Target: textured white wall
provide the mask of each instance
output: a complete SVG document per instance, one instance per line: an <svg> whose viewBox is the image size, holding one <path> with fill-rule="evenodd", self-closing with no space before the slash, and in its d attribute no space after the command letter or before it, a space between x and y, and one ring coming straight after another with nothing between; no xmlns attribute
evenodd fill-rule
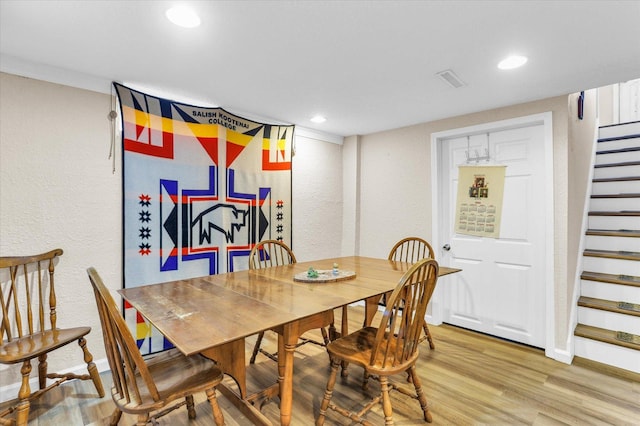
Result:
<svg viewBox="0 0 640 426"><path fill-rule="evenodd" d="M95 266L111 290L119 289L121 281L121 176L119 171L112 173L112 163L108 160L110 131L107 115L110 107L110 96L2 73L0 77L0 256L40 253L58 247L65 251L57 267L58 325L62 327L87 325L93 328L86 341L96 360L105 358L94 297L86 274L86 267ZM49 358L50 369L69 369L83 364L80 348L73 344L59 350ZM0 387L19 381L19 365L0 373ZM3 392L2 398L12 397Z"/></svg>
<svg viewBox="0 0 640 426"><path fill-rule="evenodd" d="M292 166L293 171L292 194L293 211L292 224L293 228L292 247L298 261L305 261L341 256L343 206L342 197L342 174L341 145L301 137L297 137L295 143L295 154Z"/></svg>
<svg viewBox="0 0 640 426"><path fill-rule="evenodd" d="M122 252L120 149L116 161L117 173L112 174L112 163L108 159L110 136L108 115L111 100L108 95L8 74L0 72L0 255L33 254L61 246L64 251L57 272L59 326L89 325L93 328L88 337L88 345L101 368L107 368L98 315L86 271L87 267L94 265L118 301L116 290L121 288ZM342 228L342 172L341 145L301 137L296 143L296 154L293 160L293 246L298 258L304 260L340 255ZM84 364L76 344L49 358L50 369L70 369ZM4 368L0 365L0 388L20 382L19 367ZM14 393L0 390L0 401L17 396L17 386Z"/></svg>

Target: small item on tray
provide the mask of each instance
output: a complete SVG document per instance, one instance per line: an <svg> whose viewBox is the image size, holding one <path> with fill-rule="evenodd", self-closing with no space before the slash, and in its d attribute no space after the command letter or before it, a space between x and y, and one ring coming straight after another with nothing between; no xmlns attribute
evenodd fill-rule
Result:
<svg viewBox="0 0 640 426"><path fill-rule="evenodd" d="M316 278L319 276L318 271L313 268L314 267L309 267L308 271L307 272L307 276L310 278Z"/></svg>

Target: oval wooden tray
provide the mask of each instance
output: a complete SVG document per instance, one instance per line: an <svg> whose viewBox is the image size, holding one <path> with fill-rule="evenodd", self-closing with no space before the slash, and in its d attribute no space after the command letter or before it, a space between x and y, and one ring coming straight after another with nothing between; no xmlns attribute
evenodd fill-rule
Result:
<svg viewBox="0 0 640 426"><path fill-rule="evenodd" d="M329 269L330 270L317 270L319 276L315 278L308 277L307 272L298 273L293 277L294 281L310 283L325 283L341 281L352 279L356 277L355 272L351 271L347 271L339 270L337 275L333 275L333 270Z"/></svg>

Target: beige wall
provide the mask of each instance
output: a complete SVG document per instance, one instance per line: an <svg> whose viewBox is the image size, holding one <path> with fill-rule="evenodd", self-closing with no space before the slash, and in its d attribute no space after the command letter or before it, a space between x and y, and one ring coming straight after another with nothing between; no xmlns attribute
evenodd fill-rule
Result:
<svg viewBox="0 0 640 426"><path fill-rule="evenodd" d="M115 175L109 158L110 130L108 118L111 98L107 95L4 73L0 73L0 256L38 253L57 247L63 248L64 252L57 270L59 327L87 325L93 328L88 337L88 345L101 368L107 368L98 315L86 271L90 265L96 268L113 294L121 287L122 255L121 153L118 149ZM296 138L292 182L293 204L293 247L299 260L339 256L341 248L342 198L342 146L314 139ZM51 369L70 369L82 365L83 361L75 344L48 359ZM17 392L10 394L1 388L19 382L19 367L0 366L0 400L16 397Z"/></svg>
<svg viewBox="0 0 640 426"><path fill-rule="evenodd" d="M554 243L555 317L555 345L558 350L568 351L569 323L573 302L572 297L575 278L576 252L579 243L584 199L585 182L591 146L568 139L575 135L582 139L587 130L569 134L569 114L575 113L569 108L567 95L533 102L465 115L360 137L361 200L359 217L360 231L359 246L361 255L384 257L395 241L407 235L416 235L430 239L432 235L431 174L430 141L432 133L551 111L553 124L554 190L554 223L555 239ZM587 103L587 112L591 111L591 96ZM571 118L572 128L578 127Z"/></svg>

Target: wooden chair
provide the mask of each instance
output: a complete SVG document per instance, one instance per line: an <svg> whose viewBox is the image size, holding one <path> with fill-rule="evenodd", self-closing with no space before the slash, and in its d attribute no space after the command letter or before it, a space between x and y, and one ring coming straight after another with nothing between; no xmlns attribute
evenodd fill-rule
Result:
<svg viewBox="0 0 640 426"><path fill-rule="evenodd" d="M169 350L145 361L142 357L117 305L94 268L89 268L87 272L93 288L103 331L104 344L113 379L112 396L116 408L111 417L111 425L117 425L123 412L138 415L137 425L142 426L149 422L157 424L156 419L186 404L189 419L195 419L196 415L194 406L193 393L205 391L211 406L216 425L224 425L224 419L216 398L216 387L222 380L223 374L217 364L201 355L185 356L176 349ZM172 402L185 398L179 402Z"/></svg>
<svg viewBox="0 0 640 426"><path fill-rule="evenodd" d="M255 245L251 251L249 257L249 270L261 269L275 266L292 264L297 262L294 254L290 248L283 242L276 240L264 240ZM277 362L277 354L273 354L266 351L261 348L261 344L264 336L264 332L260 332L257 338L252 355L250 359L250 364L254 364L258 353L261 353L273 360ZM325 328L320 328L324 342L324 344L312 339L301 337L297 347L307 343L311 343L322 346L326 346L329 341L329 336Z"/></svg>
<svg viewBox="0 0 640 426"><path fill-rule="evenodd" d="M434 251L430 244L424 239L416 237L407 237L397 242L391 250L387 259L392 260L413 263L421 259L428 258L435 258ZM430 349L436 349L426 321L423 321L423 328L425 336L429 343Z"/></svg>
<svg viewBox="0 0 640 426"><path fill-rule="evenodd" d="M327 349L331 358L331 371L316 422L317 426L324 425L327 410L331 409L355 422L367 425L371 424L363 418L364 414L381 401L386 425L392 425L392 407L389 395L390 390L397 390L418 400L424 415L424 420L431 423L432 417L415 366L418 356L419 339L422 332L422 324L427 305L435 288L438 274L438 265L434 259L423 259L414 264L403 276L394 290L388 298L386 307L378 327L365 327L344 337L339 338L328 344ZM343 361L354 363L363 367L365 371L362 387L367 390L370 375L379 380L381 387L381 394L368 403L360 412L354 413L331 402L338 369ZM387 377L404 372L409 373L416 395L404 388L390 382Z"/></svg>
<svg viewBox="0 0 640 426"><path fill-rule="evenodd" d="M17 402L0 413L0 424L8 424L27 425L31 401L67 380L73 379L92 380L100 398L104 396L103 386L92 356L87 348L85 336L91 331L91 327L78 327L61 329L57 327L57 302L54 282L55 268L58 257L63 254L63 250L57 249L45 253L29 256L0 257L0 300L3 320L0 324L0 364L22 364L21 370L22 380ZM82 350L84 360L87 364L89 375L78 375L69 373L61 374L48 372L47 358L49 353L76 340ZM32 368L31 361L38 358L39 389L32 392L29 381ZM7 418L15 411L15 419ZM47 379L54 379L52 383L47 386Z"/></svg>

